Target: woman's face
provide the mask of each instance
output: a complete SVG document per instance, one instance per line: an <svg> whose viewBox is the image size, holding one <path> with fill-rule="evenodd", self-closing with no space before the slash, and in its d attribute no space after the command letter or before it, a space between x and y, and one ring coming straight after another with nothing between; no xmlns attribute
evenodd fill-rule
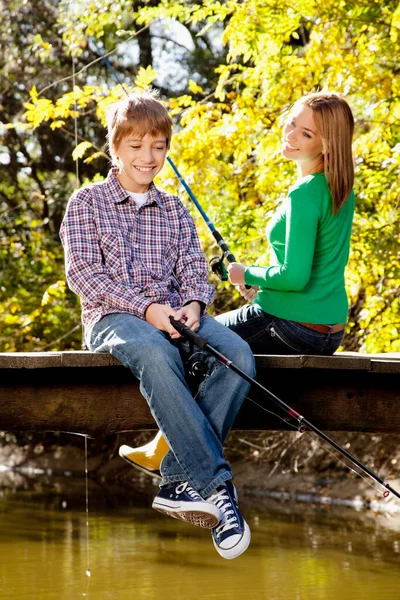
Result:
<svg viewBox="0 0 400 600"><path fill-rule="evenodd" d="M323 144L314 121L313 112L309 106L301 106L294 107L287 120L283 130L283 142L282 153L284 157L288 158L300 163L312 165L323 162Z"/></svg>

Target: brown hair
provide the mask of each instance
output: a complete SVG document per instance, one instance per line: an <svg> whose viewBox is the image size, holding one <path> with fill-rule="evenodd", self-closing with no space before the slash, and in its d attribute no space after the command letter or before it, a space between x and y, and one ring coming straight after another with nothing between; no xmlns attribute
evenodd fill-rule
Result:
<svg viewBox="0 0 400 600"><path fill-rule="evenodd" d="M323 145L324 172L332 198L332 213L337 214L350 195L354 185L354 168L352 152L352 140L354 128L354 119L350 108L346 101L338 94L326 92L316 92L308 95L297 101L294 105L305 105L312 109L315 123Z"/></svg>
<svg viewBox="0 0 400 600"><path fill-rule="evenodd" d="M141 138L148 134L154 137L161 134L166 137L168 149L170 147L172 132L172 124L171 119L166 109L158 98L158 92L155 90L146 90L146 91L129 95L125 99L118 101L111 105L107 112L106 116L108 133L107 135L110 154L114 163L116 158L115 154L115 150L123 139L132 135L136 135Z"/></svg>

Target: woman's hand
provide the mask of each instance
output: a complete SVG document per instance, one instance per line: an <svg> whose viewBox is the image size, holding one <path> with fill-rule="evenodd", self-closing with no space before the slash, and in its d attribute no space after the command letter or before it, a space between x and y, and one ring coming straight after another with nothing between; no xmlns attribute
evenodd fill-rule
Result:
<svg viewBox="0 0 400 600"><path fill-rule="evenodd" d="M259 288L258 286L253 286L248 289L245 285L237 285L236 287L243 298L245 298L248 302L252 302L257 295Z"/></svg>
<svg viewBox="0 0 400 600"><path fill-rule="evenodd" d="M228 271L229 280L232 284L237 285L245 285L244 275L246 267L245 265L238 263L234 262L229 264L227 269Z"/></svg>

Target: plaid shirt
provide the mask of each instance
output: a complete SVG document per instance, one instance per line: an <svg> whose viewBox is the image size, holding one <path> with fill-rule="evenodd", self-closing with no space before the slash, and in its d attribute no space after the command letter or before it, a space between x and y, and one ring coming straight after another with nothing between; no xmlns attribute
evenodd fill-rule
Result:
<svg viewBox="0 0 400 600"><path fill-rule="evenodd" d="M167 304L175 310L194 300L209 305L213 299L214 289L208 282L208 269L206 260L201 250L193 220L177 196L170 195L160 190L152 183L145 203L139 208L118 181L115 168L110 171L106 180L80 189L71 197L61 226L60 235L64 247L67 282L71 290L81 298L82 310L82 320L84 327L90 327L107 314L125 312L144 319L146 310L151 303Z"/></svg>

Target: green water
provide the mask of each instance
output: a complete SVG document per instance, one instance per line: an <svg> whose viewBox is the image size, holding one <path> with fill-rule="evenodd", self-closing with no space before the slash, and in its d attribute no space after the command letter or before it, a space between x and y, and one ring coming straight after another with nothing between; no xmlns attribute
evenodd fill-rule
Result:
<svg viewBox="0 0 400 600"><path fill-rule="evenodd" d="M201 600L259 600L379 600L400 598L400 562L399 527L392 523L390 528L382 527L374 515L363 516L349 509L332 510L292 504L265 503L261 506L258 500L243 498L241 504L252 531L252 542L247 552L236 560L227 561L219 557L213 548L209 532L164 516L136 502L130 507L93 508L90 513L90 539L88 556L86 520L84 497L72 505L62 497L31 496L23 492L0 496L0 600L75 600L81 598L96 600ZM85 573L89 562L91 572L90 579Z"/></svg>

